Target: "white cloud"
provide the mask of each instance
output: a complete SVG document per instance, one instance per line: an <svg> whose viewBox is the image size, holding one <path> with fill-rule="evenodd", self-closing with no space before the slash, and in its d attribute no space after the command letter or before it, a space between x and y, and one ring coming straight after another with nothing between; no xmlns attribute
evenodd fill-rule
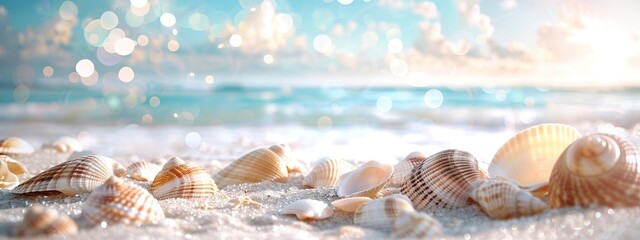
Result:
<svg viewBox="0 0 640 240"><path fill-rule="evenodd" d="M502 0L500 3L500 8L504 10L508 10L512 9L517 8L518 4L516 0Z"/></svg>
<svg viewBox="0 0 640 240"><path fill-rule="evenodd" d="M422 2L415 5L414 10L415 13L419 14L425 18L423 19L430 19L437 18L439 14L436 5L432 2Z"/></svg>
<svg viewBox="0 0 640 240"><path fill-rule="evenodd" d="M482 13L478 2L473 0L463 0L458 2L458 10L460 14L470 26L473 26L478 28L482 35L481 36L484 40L488 39L492 37L494 31L494 27L491 23L491 20L489 16Z"/></svg>

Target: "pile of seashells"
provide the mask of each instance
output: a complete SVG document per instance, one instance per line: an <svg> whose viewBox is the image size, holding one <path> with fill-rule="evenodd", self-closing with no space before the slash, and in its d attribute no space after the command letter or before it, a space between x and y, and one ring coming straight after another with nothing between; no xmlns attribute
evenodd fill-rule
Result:
<svg viewBox="0 0 640 240"><path fill-rule="evenodd" d="M582 137L574 127L561 124L540 124L521 131L505 143L494 156L487 171L480 169L474 156L467 152L451 148L428 156L415 151L395 165L371 160L357 167L347 161L328 158L318 163L304 178L302 184L310 188L334 188L338 199L329 204L315 199L300 199L279 210L279 214L291 214L304 221L331 218L337 210L351 214L355 225L391 232L391 238L420 238L443 235L442 225L429 214L476 204L491 218L506 219L534 215L551 208L592 205L615 208L640 205L640 170L638 164L639 154L634 145L615 135L597 133ZM0 143L0 188L10 189L17 196L55 194L74 195L88 192L78 222L40 205L32 206L16 229L15 236L32 236L46 234L71 235L79 231L78 226L94 226L103 222L129 224L158 223L166 217L158 201L171 198L197 198L218 195L229 200L221 190L230 185L268 181L287 182L294 174L301 174L301 168L291 156L291 149L283 144L257 149L239 158L212 176L204 168L175 157L165 160L135 162L127 168L109 157L94 155L79 157L54 166L20 183L15 175L28 174L25 168L10 156L33 153L34 149L26 142L18 138L6 138ZM61 139L49 147L62 152L82 150L82 146L71 139ZM246 199L230 199L231 203L262 205L246 197ZM124 175L136 180L151 183L148 190L132 181L123 180Z"/></svg>

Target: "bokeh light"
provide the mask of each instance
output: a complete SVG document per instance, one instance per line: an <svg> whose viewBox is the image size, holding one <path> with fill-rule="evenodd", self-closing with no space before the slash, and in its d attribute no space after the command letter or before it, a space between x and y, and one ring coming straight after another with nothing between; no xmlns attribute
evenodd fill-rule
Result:
<svg viewBox="0 0 640 240"><path fill-rule="evenodd" d="M129 38L121 38L115 43L114 48L115 52L119 55L124 56L130 55L133 51L134 50L137 43L131 39Z"/></svg>
<svg viewBox="0 0 640 240"><path fill-rule="evenodd" d="M119 19L118 21L118 17L114 12L110 11L105 11L101 16L100 20L100 24L102 27L103 28L107 30L110 30L114 28L118 25Z"/></svg>
<svg viewBox="0 0 640 240"><path fill-rule="evenodd" d="M81 77L85 78L90 76L94 73L95 69L94 65L92 61L88 59L81 59L83 60L78 61L75 67L76 71L80 77Z"/></svg>
<svg viewBox="0 0 640 240"><path fill-rule="evenodd" d="M214 83L214 77L211 75L207 75L205 78L205 83L209 84L210 85Z"/></svg>
<svg viewBox="0 0 640 240"><path fill-rule="evenodd" d="M273 24L275 28L275 30L279 32L284 33L291 31L293 27L293 18L288 14L282 13L280 13L275 16L273 20Z"/></svg>
<svg viewBox="0 0 640 240"><path fill-rule="evenodd" d="M399 39L391 39L393 40L389 41L387 46L390 53L400 53L403 49L403 42Z"/></svg>
<svg viewBox="0 0 640 240"><path fill-rule="evenodd" d="M137 43L139 46L143 46L143 47L147 45L149 42L149 38L145 35L139 35L137 39Z"/></svg>
<svg viewBox="0 0 640 240"><path fill-rule="evenodd" d="M87 77L82 77L81 75L81 82L86 86L91 86L95 85L98 81L99 80L99 76L98 72L94 70L91 75L90 75Z"/></svg>
<svg viewBox="0 0 640 240"><path fill-rule="evenodd" d="M130 0L130 3L132 7L140 8L144 7L147 3L147 0Z"/></svg>
<svg viewBox="0 0 640 240"><path fill-rule="evenodd" d="M382 96L378 98L377 101L376 105L378 110L382 112L388 112L392 109L393 105L393 103L392 99L386 96Z"/></svg>
<svg viewBox="0 0 640 240"><path fill-rule="evenodd" d="M170 40L167 44L167 47L169 51L174 52L178 51L180 47L180 45L178 41L174 40Z"/></svg>
<svg viewBox="0 0 640 240"><path fill-rule="evenodd" d="M440 90L436 89L430 89L425 93L424 98L424 102L426 106L432 109L434 109L438 108L443 104L444 98L443 94Z"/></svg>
<svg viewBox="0 0 640 240"><path fill-rule="evenodd" d="M160 20L161 24L166 27L172 27L175 25L176 21L176 17L171 13L166 12L161 15Z"/></svg>
<svg viewBox="0 0 640 240"><path fill-rule="evenodd" d="M126 83L130 82L134 79L135 75L133 69L127 66L126 66L124 67L123 67L119 70L118 75L119 80Z"/></svg>
<svg viewBox="0 0 640 240"><path fill-rule="evenodd" d="M153 122L153 116L149 114L144 114L141 119L144 124L152 124Z"/></svg>
<svg viewBox="0 0 640 240"><path fill-rule="evenodd" d="M54 70L53 67L49 66L45 66L42 71L44 76L49 77L50 77L54 74Z"/></svg>
<svg viewBox="0 0 640 240"><path fill-rule="evenodd" d="M331 38L326 35L322 34L315 37L313 43L314 49L318 52L324 54L328 54L332 52L333 46Z"/></svg>
<svg viewBox="0 0 640 240"><path fill-rule="evenodd" d="M150 106L154 107L158 107L160 104L160 99L156 96L152 96L149 100L149 102Z"/></svg>
<svg viewBox="0 0 640 240"><path fill-rule="evenodd" d="M77 15L78 11L78 9L76 5L71 1L64 1L61 5L59 9L59 14L62 19L69 20L69 21L75 19Z"/></svg>
<svg viewBox="0 0 640 240"><path fill-rule="evenodd" d="M320 116L317 121L317 125L318 129L325 131L329 130L331 129L333 125L333 119L327 116Z"/></svg>
<svg viewBox="0 0 640 240"><path fill-rule="evenodd" d="M195 132L189 132L185 137L185 142L188 147L193 148L198 148L201 144L202 140L201 135Z"/></svg>
<svg viewBox="0 0 640 240"><path fill-rule="evenodd" d="M264 54L263 61L267 64L272 64L274 61L274 57L272 55L268 54L266 54L265 56Z"/></svg>
<svg viewBox="0 0 640 240"><path fill-rule="evenodd" d="M230 46L234 47L238 47L242 45L243 40L241 36L237 34L234 34L230 36L229 41Z"/></svg>

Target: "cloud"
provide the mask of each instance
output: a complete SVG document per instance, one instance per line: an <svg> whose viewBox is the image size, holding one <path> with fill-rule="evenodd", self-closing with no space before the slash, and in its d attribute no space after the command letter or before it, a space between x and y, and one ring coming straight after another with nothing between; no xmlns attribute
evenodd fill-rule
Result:
<svg viewBox="0 0 640 240"><path fill-rule="evenodd" d="M500 3L500 8L504 10L508 10L512 9L517 8L518 4L516 0L502 0Z"/></svg>
<svg viewBox="0 0 640 240"><path fill-rule="evenodd" d="M489 16L484 14L480 12L480 7L477 1L471 0L463 0L458 2L458 10L463 19L465 19L466 23L470 25L478 28L482 35L481 37L485 40L491 38L494 32L494 27L491 23L491 20Z"/></svg>
<svg viewBox="0 0 640 240"><path fill-rule="evenodd" d="M437 18L439 14L436 5L432 2L423 2L416 4L414 7L414 13L421 15L425 19L430 19Z"/></svg>

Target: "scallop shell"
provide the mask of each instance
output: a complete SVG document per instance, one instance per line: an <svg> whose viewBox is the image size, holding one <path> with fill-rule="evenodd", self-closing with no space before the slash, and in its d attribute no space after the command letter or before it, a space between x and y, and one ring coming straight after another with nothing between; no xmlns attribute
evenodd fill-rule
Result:
<svg viewBox="0 0 640 240"><path fill-rule="evenodd" d="M11 137L0 140L0 155L4 154L5 155L13 155L30 154L34 152L34 148L27 142L24 140L20 138L14 137Z"/></svg>
<svg viewBox="0 0 640 240"><path fill-rule="evenodd" d="M71 137L63 136L55 140L49 145L58 152L60 153L77 152L83 151L84 147L82 143L81 143L76 139Z"/></svg>
<svg viewBox="0 0 640 240"><path fill-rule="evenodd" d="M92 226L105 222L109 224L121 223L128 224L134 224L153 223L163 219L165 216L163 211L157 200L148 192L144 189L134 184L125 182L122 179L111 176L105 183L94 190L87 198L84 203L80 217Z"/></svg>
<svg viewBox="0 0 640 240"><path fill-rule="evenodd" d="M288 205L280 210L280 214L295 214L298 219L303 221L312 220L320 220L325 219L331 217L334 213L333 209L325 203L321 201L309 199L303 199L292 203Z"/></svg>
<svg viewBox="0 0 640 240"><path fill-rule="evenodd" d="M302 170L302 166L298 163L292 158L292 152L290 147L286 144L277 144L269 147L268 149L272 151L282 158L286 163L286 168L287 166L288 173L299 172L303 171Z"/></svg>
<svg viewBox="0 0 640 240"><path fill-rule="evenodd" d="M193 164L187 163L178 157L173 157L164 165L162 170L157 174L151 185L150 190L153 196L160 200L171 198L196 198L212 196L219 190L214 181L204 168Z"/></svg>
<svg viewBox="0 0 640 240"><path fill-rule="evenodd" d="M255 183L265 181L288 182L289 168L295 169L288 158L282 157L289 151L280 145L275 145L270 148L260 148L246 154L219 171L214 176L214 180L221 189L229 185L247 183ZM275 153L272 149L276 149Z"/></svg>
<svg viewBox="0 0 640 240"><path fill-rule="evenodd" d="M389 183L393 186L399 186L404 183L414 167L418 165L428 158L422 153L417 151L409 154L402 160L395 165L394 169L394 173Z"/></svg>
<svg viewBox="0 0 640 240"><path fill-rule="evenodd" d="M352 213L354 212L363 205L367 203L372 200L371 198L367 197L348 197L350 198L345 198L336 200L331 203L331 205L335 207L335 208L345 212Z"/></svg>
<svg viewBox="0 0 640 240"><path fill-rule="evenodd" d="M571 144L560 156L553 169L549 184L549 200L551 208L556 208L575 205L586 206L593 204L605 207L615 207L636 206L640 205L640 177L639 160L640 156L635 146L631 143L614 135L598 133L583 137Z"/></svg>
<svg viewBox="0 0 640 240"><path fill-rule="evenodd" d="M407 212L416 212L409 200L404 197L400 197L397 195L392 195L387 197L378 199L371 200L371 201L358 208L354 214L354 223L359 226L370 228L379 229L387 231L390 231L397 217Z"/></svg>
<svg viewBox="0 0 640 240"><path fill-rule="evenodd" d="M406 212L395 219L393 226L393 230L391 235L391 239L425 239L436 236L441 235L443 232L442 226L439 221L427 214L422 212Z"/></svg>
<svg viewBox="0 0 640 240"><path fill-rule="evenodd" d="M554 164L565 148L580 137L579 132L574 128L570 126L562 124L541 124L526 129L518 133L505 143L497 152L494 156L489 166L488 171L491 176L502 176L514 180L521 186L526 186L548 181Z"/></svg>
<svg viewBox="0 0 640 240"><path fill-rule="evenodd" d="M546 210L549 207L543 201L533 196L529 192L522 189L506 180L498 179L487 179L480 184L477 188L472 191L471 198L478 203L483 211L488 215L494 218L501 219L507 219L517 217L528 216L536 214Z"/></svg>
<svg viewBox="0 0 640 240"><path fill-rule="evenodd" d="M0 155L0 189L12 189L19 184L19 180L18 176L23 175L28 173L25 167L19 162L14 160L8 156Z"/></svg>
<svg viewBox="0 0 640 240"><path fill-rule="evenodd" d="M419 165L414 168L406 181L401 187L400 192L404 194L410 198L416 208L423 211L434 211L438 209L452 209L472 204L469 194L476 187L484 177L483 173L479 170L477 161L470 153L463 151L450 149L442 151L430 156Z"/></svg>
<svg viewBox="0 0 640 240"><path fill-rule="evenodd" d="M12 190L16 194L25 194L39 192L60 192L67 195L72 195L91 192L94 189L105 182L109 177L114 176L121 177L126 174L126 170L121 164L110 158L102 156L95 155L93 156L87 156L64 162L57 165L34 176Z"/></svg>
<svg viewBox="0 0 640 240"><path fill-rule="evenodd" d="M362 196L374 198L381 189L386 185L393 173L394 169L393 165L387 164L372 160L366 163L352 171L343 175L340 180L336 192L339 197L353 197Z"/></svg>
<svg viewBox="0 0 640 240"><path fill-rule="evenodd" d="M47 208L39 204L34 204L26 213L22 222L18 223L14 230L14 235L17 237L30 237L43 235L48 236L56 235L63 236L70 236L76 234L78 231L78 225L70 218L66 215L59 215L56 210Z"/></svg>
<svg viewBox="0 0 640 240"><path fill-rule="evenodd" d="M325 159L315 166L307 176L303 180L303 185L308 186L313 188L322 187L336 187L341 176L346 173L351 171L357 167L343 160L331 159Z"/></svg>
<svg viewBox="0 0 640 240"><path fill-rule="evenodd" d="M155 177L162 169L163 165L158 164L148 161L138 161L131 164L127 167L127 171L131 178L135 180L148 182L153 181Z"/></svg>

